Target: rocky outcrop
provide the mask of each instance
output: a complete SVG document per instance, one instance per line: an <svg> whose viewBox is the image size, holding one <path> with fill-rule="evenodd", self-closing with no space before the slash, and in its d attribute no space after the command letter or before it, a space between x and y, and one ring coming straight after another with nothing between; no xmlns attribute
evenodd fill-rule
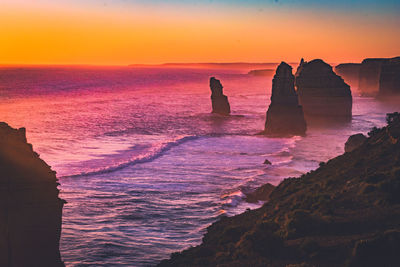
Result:
<svg viewBox="0 0 400 267"><path fill-rule="evenodd" d="M223 115L229 115L230 113L230 107L227 96L226 97L223 93L223 87L221 83L217 78L216 80L214 77L210 77L210 88L212 92L211 98L212 102L212 113L215 113Z"/></svg>
<svg viewBox="0 0 400 267"><path fill-rule="evenodd" d="M274 74L274 69L260 69L256 70L252 70L248 72L249 75L258 76L268 76L266 77L273 76Z"/></svg>
<svg viewBox="0 0 400 267"><path fill-rule="evenodd" d="M335 67L335 73L342 77L346 83L350 85L353 89L354 88L358 87L359 80L359 76L361 64L357 63L343 63L345 64L340 64Z"/></svg>
<svg viewBox="0 0 400 267"><path fill-rule="evenodd" d="M345 144L345 152L350 152L359 147L364 143L367 138L367 137L362 134L356 134L349 137Z"/></svg>
<svg viewBox="0 0 400 267"><path fill-rule="evenodd" d="M182 252L172 254L170 259L161 262L158 266L266 266L273 267L296 266L325 266L329 267L340 266L355 267L398 266L400 261L400 142L392 142L391 137L400 136L400 116L395 114L388 118L388 126L377 130L357 149L330 160L315 170L296 178L286 178L269 195L268 201L261 208L247 211L234 217L223 217L208 228L201 245L190 248Z"/></svg>
<svg viewBox="0 0 400 267"><path fill-rule="evenodd" d="M292 73L292 67L284 62L282 62L278 67L272 83L271 103L267 112L264 134L271 135L304 135L306 131L306 123L304 119L303 109L298 102L298 97L294 87L294 76Z"/></svg>
<svg viewBox="0 0 400 267"><path fill-rule="evenodd" d="M379 83L382 64L388 59L380 58L369 58L363 60L361 64L359 75L359 83L358 88L361 94L367 96L374 96L378 94L379 90Z"/></svg>
<svg viewBox="0 0 400 267"><path fill-rule="evenodd" d="M296 78L295 82L300 104L303 108L307 123L317 121L350 121L352 117L352 96L349 85L345 83L343 79L334 73L331 66L320 59L316 59L309 62L305 62L301 63L296 74Z"/></svg>
<svg viewBox="0 0 400 267"><path fill-rule="evenodd" d="M55 173L33 150L31 145L27 143L24 128L14 129L4 123L0 123L0 266L64 266L61 260L59 249L59 242L61 231L62 208L65 202L58 197L57 180Z"/></svg>
<svg viewBox="0 0 400 267"><path fill-rule="evenodd" d="M246 194L246 201L250 203L256 203L260 201L268 201L270 195L275 188L275 186L269 183L268 183L258 188L253 192L249 193Z"/></svg>
<svg viewBox="0 0 400 267"><path fill-rule="evenodd" d="M400 57L389 59L382 63L380 72L379 83L379 96L385 96L400 95Z"/></svg>

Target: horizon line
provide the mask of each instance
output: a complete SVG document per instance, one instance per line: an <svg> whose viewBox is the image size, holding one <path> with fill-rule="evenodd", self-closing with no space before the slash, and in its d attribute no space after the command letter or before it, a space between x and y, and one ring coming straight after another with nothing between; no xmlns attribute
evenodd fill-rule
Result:
<svg viewBox="0 0 400 267"><path fill-rule="evenodd" d="M102 64L80 63L39 63L35 64L23 63L0 63L0 68L11 67L166 67L178 65L179 66L183 66L188 65L192 66L197 65L255 65L280 64L281 62L285 62L289 64L299 64L299 62L293 62L287 61L281 60L283 61L259 62L233 61L234 62L176 62L154 63L140 63L118 64ZM329 64L357 63L362 63L360 62L339 62L341 63L333 62L332 63L326 62Z"/></svg>

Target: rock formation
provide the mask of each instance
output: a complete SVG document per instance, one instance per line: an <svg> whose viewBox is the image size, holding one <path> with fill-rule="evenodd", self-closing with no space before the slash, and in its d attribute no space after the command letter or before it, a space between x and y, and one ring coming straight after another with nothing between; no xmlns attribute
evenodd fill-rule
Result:
<svg viewBox="0 0 400 267"><path fill-rule="evenodd" d="M350 85L353 89L358 87L359 80L359 76L361 64L357 63L343 63L345 64L340 64L335 67L335 73L342 77L346 83Z"/></svg>
<svg viewBox="0 0 400 267"><path fill-rule="evenodd" d="M381 66L379 82L379 96L385 96L400 95L400 57L395 58L389 59L383 62Z"/></svg>
<svg viewBox="0 0 400 267"><path fill-rule="evenodd" d="M315 121L350 121L352 116L352 95L350 90L350 86L346 84L342 78L334 73L331 66L320 59L317 59L309 62L305 62L300 65L296 74L296 78L295 83L299 97L299 101L303 108L307 123Z"/></svg>
<svg viewBox="0 0 400 267"><path fill-rule="evenodd" d="M342 266L355 267L398 266L400 260L400 143L400 114L391 114L388 118L388 126L377 130L357 149L330 160L315 170L296 178L286 178L268 196L268 200L261 208L247 211L232 217L224 217L207 228L207 232L202 240L202 244L179 253L173 253L170 259L162 261L158 266L267 266L271 267L296 266Z"/></svg>
<svg viewBox="0 0 400 267"><path fill-rule="evenodd" d="M248 72L249 75L258 76L265 76L269 77L274 75L274 69L258 69L256 70L252 70Z"/></svg>
<svg viewBox="0 0 400 267"><path fill-rule="evenodd" d="M268 183L258 188L253 192L249 193L246 194L246 201L250 203L256 203L260 201L268 201L269 199L270 194L272 193L275 188L275 186L269 183Z"/></svg>
<svg viewBox="0 0 400 267"><path fill-rule="evenodd" d="M283 62L278 67L274 76L272 86L271 103L267 112L265 129L264 133L270 135L304 135L306 131L306 123L304 119L303 109L299 104L297 95L294 88L294 76L292 73L292 67Z"/></svg>
<svg viewBox="0 0 400 267"><path fill-rule="evenodd" d="M367 137L362 134L356 134L349 137L345 144L345 152L350 152L357 148L363 144L367 138Z"/></svg>
<svg viewBox="0 0 400 267"><path fill-rule="evenodd" d="M370 58L368 59L364 59L361 64L359 75L359 83L358 88L362 95L369 96L374 96L378 94L379 88L379 83L382 64L388 59L380 58Z"/></svg>
<svg viewBox="0 0 400 267"><path fill-rule="evenodd" d="M230 113L230 107L227 96L226 97L223 93L223 87L219 80L214 78L215 77L211 77L210 80L210 88L212 92L211 98L212 102L212 113L215 113L223 115L229 115Z"/></svg>
<svg viewBox="0 0 400 267"><path fill-rule="evenodd" d="M59 249L59 242L61 231L62 208L65 202L58 197L57 180L55 173L33 150L31 145L27 143L24 128L14 129L4 123L0 123L0 266L64 266L61 260Z"/></svg>

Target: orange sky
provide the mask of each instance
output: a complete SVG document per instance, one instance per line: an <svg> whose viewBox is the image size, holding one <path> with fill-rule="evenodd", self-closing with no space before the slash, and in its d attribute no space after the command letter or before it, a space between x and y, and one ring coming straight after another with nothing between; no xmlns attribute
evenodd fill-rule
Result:
<svg viewBox="0 0 400 267"><path fill-rule="evenodd" d="M360 61L366 57L388 57L400 55L400 20L398 15L390 14L360 14L352 12L341 12L322 9L297 9L286 7L257 9L253 7L214 6L211 8L206 5L185 6L160 4L156 5L100 5L56 4L46 1L38 1L33 4L18 0L11 1L5 0L0 9L0 64L73 64L122 65L138 63L191 62L275 62L283 60L297 62L301 56L306 59L321 58L329 62L339 62Z"/></svg>

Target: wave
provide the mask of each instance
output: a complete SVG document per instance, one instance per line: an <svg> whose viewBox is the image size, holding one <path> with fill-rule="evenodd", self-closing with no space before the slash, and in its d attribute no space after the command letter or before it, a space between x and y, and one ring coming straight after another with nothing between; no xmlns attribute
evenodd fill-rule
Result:
<svg viewBox="0 0 400 267"><path fill-rule="evenodd" d="M184 136L186 137L179 138L172 141L161 144L158 149L154 149L155 151L149 153L141 157L118 164L114 166L107 166L107 167L77 174L61 176L60 178L69 178L87 176L109 173L117 171L130 166L143 163L150 162L162 156L168 151L174 147L178 146L184 143L198 139L203 136Z"/></svg>
<svg viewBox="0 0 400 267"><path fill-rule="evenodd" d="M145 155L137 157L131 160L127 160L121 163L116 163L115 165L79 173L75 174L67 175L60 176L59 178L69 178L87 176L109 173L121 170L129 166L150 162L162 156L171 149L187 142L196 140L202 138L218 137L229 136L253 136L251 135L243 134L221 133L211 133L206 135L194 135L177 138L171 141L162 143L151 147L150 151L148 151Z"/></svg>

